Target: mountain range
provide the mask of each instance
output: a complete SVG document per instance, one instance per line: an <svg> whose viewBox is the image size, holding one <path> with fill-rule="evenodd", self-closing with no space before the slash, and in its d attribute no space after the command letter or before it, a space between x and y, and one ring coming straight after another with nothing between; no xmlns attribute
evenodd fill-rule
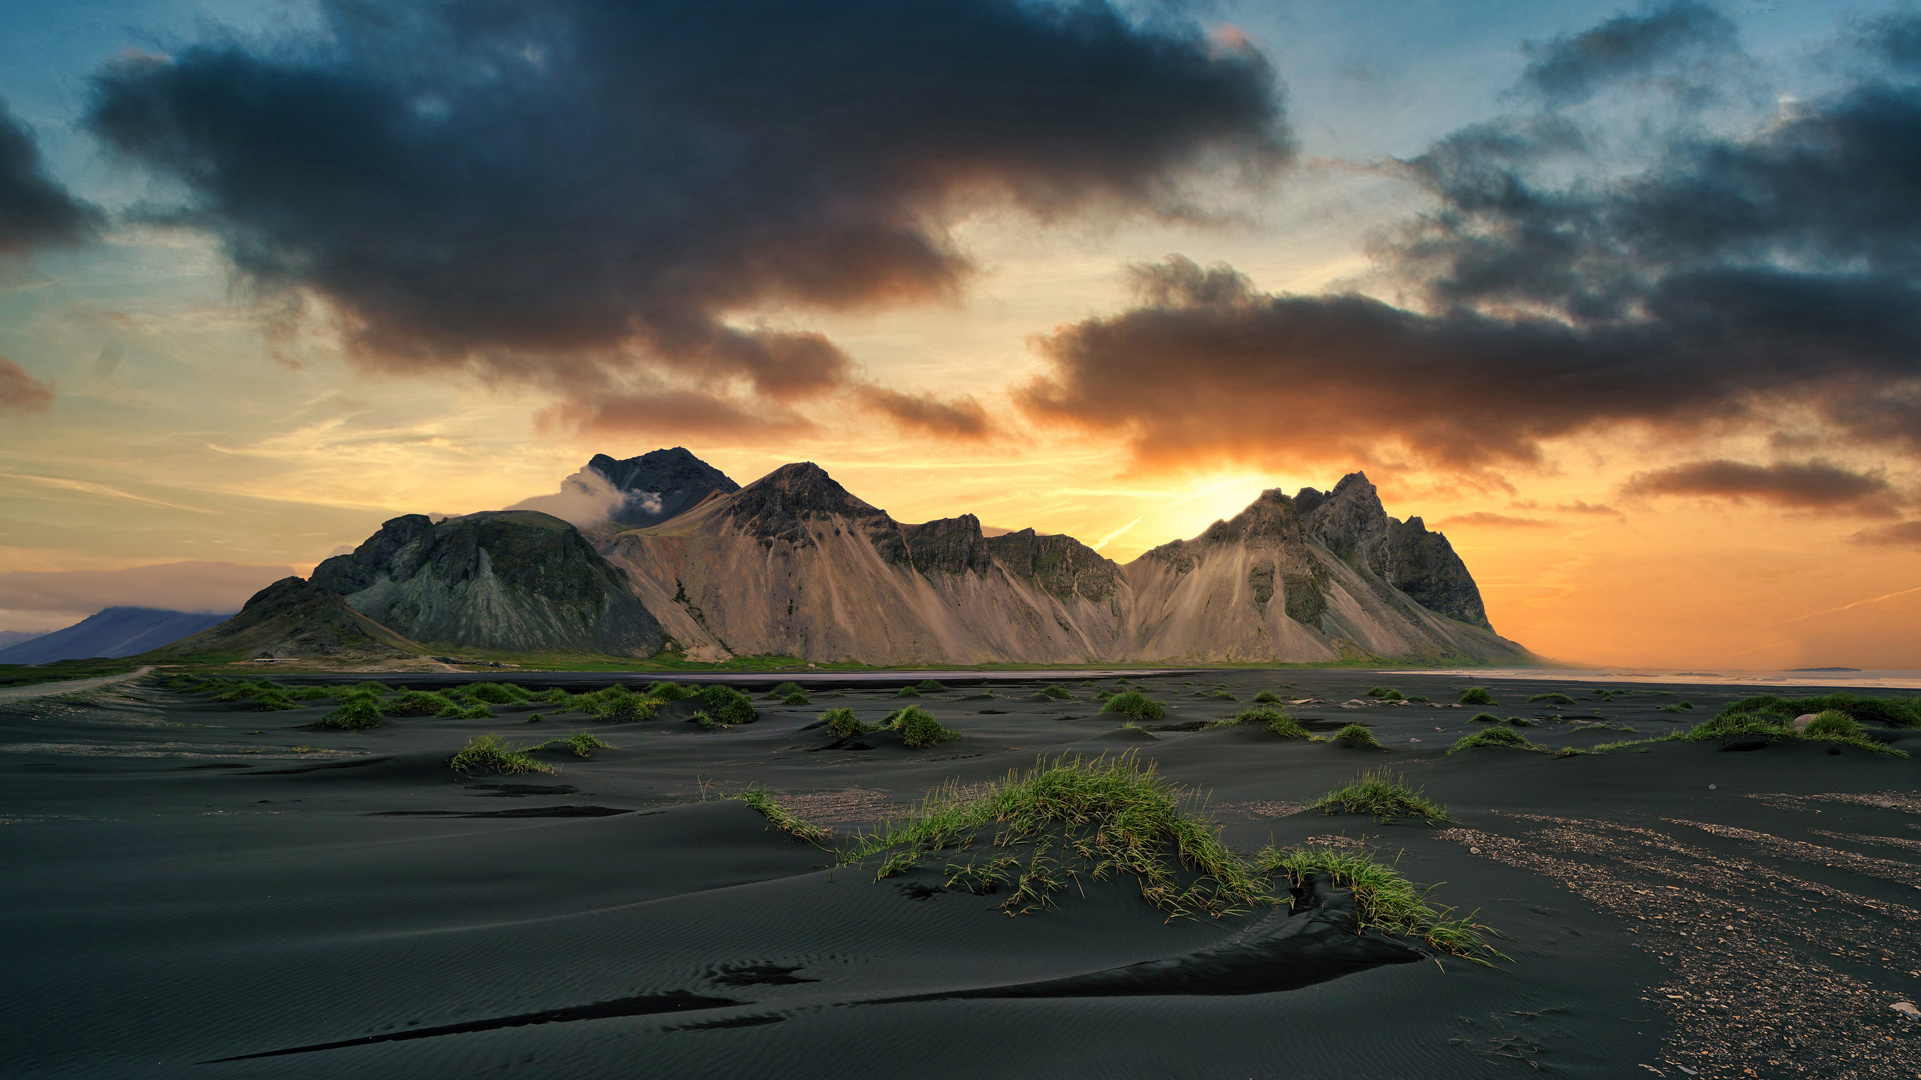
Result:
<svg viewBox="0 0 1921 1080"><path fill-rule="evenodd" d="M1527 650L1493 632L1473 577L1445 538L1416 519L1392 519L1363 473L1348 474L1331 491L1264 492L1238 516L1119 565L1070 536L983 529L975 515L904 524L855 496L812 462L785 465L744 487L680 447L622 460L597 454L587 466L622 496L604 519L582 527L532 509L485 512L435 522L422 514L394 518L354 551L320 563L310 582L280 582L247 604L236 624L255 612L252 631L226 634L228 649L244 639L277 656L316 646L288 630L288 590L353 643L319 651L402 654L439 647L646 657L668 649L702 661L757 654L884 665L993 663L1268 662L1395 658L1474 662L1526 660ZM259 628L269 624L280 637L268 643Z"/></svg>
<svg viewBox="0 0 1921 1080"><path fill-rule="evenodd" d="M197 633L227 620L230 615L189 612L117 605L102 610L71 626L0 647L0 664L39 664L64 660L102 657L113 658L136 655Z"/></svg>

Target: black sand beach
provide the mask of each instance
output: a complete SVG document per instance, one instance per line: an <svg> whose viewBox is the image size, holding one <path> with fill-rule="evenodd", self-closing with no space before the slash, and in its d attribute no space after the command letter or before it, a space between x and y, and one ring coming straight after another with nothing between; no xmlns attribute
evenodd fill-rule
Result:
<svg viewBox="0 0 1921 1080"><path fill-rule="evenodd" d="M331 701L275 713L166 690L154 678L0 707L0 846L4 846L8 1077L935 1076L1108 1077L1917 1076L1921 1026L1889 1006L1921 998L1921 761L1804 741L1671 743L1576 757L1488 747L1447 754L1481 708L1366 699L1374 684L1452 704L1469 679L1342 670L1129 673L1168 715L1131 729L1093 697L1116 677L943 674L945 689L914 700L963 738L913 750L891 733L839 743L806 726L834 706L872 722L899 705L899 677L799 676L812 701L789 708L763 696L783 675L723 680L756 696L758 723L709 732L670 707L649 722L607 723L541 706L495 706L492 719L391 718L370 731L314 728ZM1318 842L1376 850L1445 904L1498 930L1507 959L1482 967L1341 927L1339 905L1266 908L1220 918L1169 919L1126 876L1071 882L1051 907L1010 918L1000 897L945 886L942 859L885 880L788 835L733 795L754 786L846 837L947 782L982 784L1051 756L1129 753L1204 793L1234 850ZM1605 702L1582 686L1489 680L1498 715L1540 719L1514 729L1549 749L1664 734L1704 719L1753 689L1643 685ZM1450 825L1300 811L1321 793L1376 767L1392 768L1454 811ZM612 746L584 759L555 744L535 754L554 774L460 776L446 762L471 736L493 732L523 744L589 730ZM1382 749L1280 738L1255 725L1193 730L1244 709L1268 689L1314 732L1365 723ZM522 687L599 688L612 676L514 674ZM413 675L390 683L429 690L472 679ZM1877 736L1921 753L1921 730ZM1525 699L1558 688L1575 699L1557 708ZM1064 686L1071 700L1039 699L1045 684Z"/></svg>

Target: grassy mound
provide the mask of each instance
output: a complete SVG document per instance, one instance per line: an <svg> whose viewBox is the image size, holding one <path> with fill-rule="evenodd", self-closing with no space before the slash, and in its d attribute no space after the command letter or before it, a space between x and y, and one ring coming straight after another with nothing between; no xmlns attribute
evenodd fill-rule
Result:
<svg viewBox="0 0 1921 1080"><path fill-rule="evenodd" d="M1367 814L1382 824L1404 817L1420 818L1431 824L1453 820L1445 807L1431 800L1407 784L1404 777L1384 770L1363 771L1352 783L1328 792L1307 808L1320 810L1325 814Z"/></svg>
<svg viewBox="0 0 1921 1080"><path fill-rule="evenodd" d="M381 706L387 716L436 716L457 714L461 707L443 694L436 692L405 690Z"/></svg>
<svg viewBox="0 0 1921 1080"><path fill-rule="evenodd" d="M369 693L350 693L342 698L338 706L319 721L322 725L347 730L361 730L379 727L384 721L385 716L382 705L377 697Z"/></svg>
<svg viewBox="0 0 1921 1080"><path fill-rule="evenodd" d="M1283 699L1271 691L1264 690L1255 695L1253 701L1258 704L1281 704Z"/></svg>
<svg viewBox="0 0 1921 1080"><path fill-rule="evenodd" d="M1371 687L1366 693L1367 696L1385 700L1405 700L1404 695L1395 689L1382 686Z"/></svg>
<svg viewBox="0 0 1921 1080"><path fill-rule="evenodd" d="M923 748L960 738L961 734L941 725L931 712L917 706L907 706L890 714L885 725L901 733L904 744L913 748Z"/></svg>
<svg viewBox="0 0 1921 1080"><path fill-rule="evenodd" d="M1847 738L1864 738L1865 729L1852 715L1839 710L1825 710L1815 716L1804 731L1806 737L1815 739L1836 737Z"/></svg>
<svg viewBox="0 0 1921 1080"><path fill-rule="evenodd" d="M1562 692L1550 692L1530 696L1525 703L1547 703L1557 705L1571 705L1575 703L1573 698Z"/></svg>
<svg viewBox="0 0 1921 1080"><path fill-rule="evenodd" d="M1311 739L1311 735L1298 721L1282 710L1271 708L1247 709L1221 724L1232 725L1253 723L1262 725L1271 732L1284 738Z"/></svg>
<svg viewBox="0 0 1921 1080"><path fill-rule="evenodd" d="M790 681L786 681L775 686L766 695L768 699L777 700L783 699L791 694L804 693L805 689L797 683Z"/></svg>
<svg viewBox="0 0 1921 1080"><path fill-rule="evenodd" d="M1463 692L1458 700L1461 705L1495 706L1499 704L1486 688L1472 687Z"/></svg>
<svg viewBox="0 0 1921 1080"><path fill-rule="evenodd" d="M695 696L698 692L692 688L681 684L660 680L652 683L645 689L645 696L664 703Z"/></svg>
<svg viewBox="0 0 1921 1080"><path fill-rule="evenodd" d="M843 707L829 710L820 715L819 720L831 734L838 738L848 738L882 729L882 725L868 724L859 720L851 709Z"/></svg>
<svg viewBox="0 0 1921 1080"><path fill-rule="evenodd" d="M939 681L929 678L915 685L915 689L923 693L933 693L942 692L946 689Z"/></svg>
<svg viewBox="0 0 1921 1080"><path fill-rule="evenodd" d="M959 884L1005 875L1013 893L1003 907L1012 914L1050 905L1051 897L1077 872L1047 854L1059 850L1098 881L1119 873L1136 877L1144 900L1174 915L1220 915L1272 900L1258 873L1219 842L1216 827L1184 811L1194 797L1130 754L1114 759L1064 759L1012 774L981 792L964 796L951 783L928 797L919 808L858 843L841 857L843 865L883 856L876 879L912 868L937 852L969 846L988 833L995 851L1026 847L1033 853L1023 869L1018 860L948 866L951 880Z"/></svg>
<svg viewBox="0 0 1921 1080"><path fill-rule="evenodd" d="M624 684L617 683L592 694L577 696L569 705L601 720L609 722L631 722L648 720L654 716L660 703L655 699L634 693Z"/></svg>
<svg viewBox="0 0 1921 1080"><path fill-rule="evenodd" d="M1460 751L1476 747L1500 747L1547 752L1547 748L1543 747L1510 728L1499 727L1486 729L1459 739L1446 752L1450 755Z"/></svg>
<svg viewBox="0 0 1921 1080"><path fill-rule="evenodd" d="M1774 695L1759 695L1731 703L1723 712L1771 714L1791 718L1804 714L1835 710L1845 712L1859 722L1891 727L1921 727L1921 697L1897 698L1877 698L1844 691L1839 691L1815 697L1792 699Z"/></svg>
<svg viewBox="0 0 1921 1080"><path fill-rule="evenodd" d="M532 699L533 695L525 689L510 683L481 682L468 685L457 692L468 704L481 703L492 705L514 705L526 703Z"/></svg>
<svg viewBox="0 0 1921 1080"><path fill-rule="evenodd" d="M1349 723L1340 729L1332 736L1333 740L1349 746L1380 747L1382 745L1368 727L1358 723Z"/></svg>
<svg viewBox="0 0 1921 1080"><path fill-rule="evenodd" d="M538 763L521 748L513 746L496 734L484 734L473 738L448 761L449 766L457 772L466 773L485 771L507 774L550 773L558 771L552 767Z"/></svg>
<svg viewBox="0 0 1921 1080"><path fill-rule="evenodd" d="M698 694L703 700L703 711L720 724L731 726L754 723L758 718L758 713L750 699L738 690L724 685L714 684L702 688Z"/></svg>
<svg viewBox="0 0 1921 1080"><path fill-rule="evenodd" d="M583 758L589 758L591 750L613 748L608 744L589 732L576 732L569 735L566 742L576 756Z"/></svg>
<svg viewBox="0 0 1921 1080"><path fill-rule="evenodd" d="M923 696L921 692L911 685L899 688L893 696L903 698L918 698Z"/></svg>
<svg viewBox="0 0 1921 1080"><path fill-rule="evenodd" d="M811 702L805 693L797 691L788 694L780 699L782 705L792 707L806 706Z"/></svg>
<svg viewBox="0 0 1921 1080"><path fill-rule="evenodd" d="M1238 701L1238 698L1229 691L1225 689L1215 689L1204 696L1217 700Z"/></svg>
<svg viewBox="0 0 1921 1080"><path fill-rule="evenodd" d="M1159 702L1154 700L1137 691L1128 690L1114 695L1106 699L1102 712L1114 712L1123 714L1136 721L1158 721L1165 717L1165 707Z"/></svg>
<svg viewBox="0 0 1921 1080"><path fill-rule="evenodd" d="M1430 890L1419 888L1392 867L1362 853L1344 849L1303 847L1282 851L1269 848L1256 856L1256 865L1268 872L1284 872L1297 887L1311 874L1317 874L1353 891L1362 929L1375 929L1391 934L1421 938L1432 948L1487 966L1487 956L1510 959L1489 945L1485 936L1493 931L1469 918L1449 919L1450 909L1435 909L1426 902Z"/></svg>
<svg viewBox="0 0 1921 1080"><path fill-rule="evenodd" d="M759 788L752 788L742 792L735 797L766 817L771 824L799 840L816 845L823 845L834 838L833 830L804 821Z"/></svg>
<svg viewBox="0 0 1921 1080"><path fill-rule="evenodd" d="M1798 739L1844 745L1885 756L1908 757L1906 751L1877 742L1867 737L1864 728L1853 716L1842 710L1823 710L1805 731L1794 731L1789 717L1769 712L1737 711L1738 702L1713 718L1666 738L1672 740L1698 742L1756 736L1771 741Z"/></svg>
<svg viewBox="0 0 1921 1080"><path fill-rule="evenodd" d="M1470 718L1470 722L1501 723L1501 718L1494 714L1482 712Z"/></svg>
<svg viewBox="0 0 1921 1080"><path fill-rule="evenodd" d="M1055 701L1072 700L1073 696L1069 691L1057 685L1047 685L1037 691L1037 696L1043 698Z"/></svg>

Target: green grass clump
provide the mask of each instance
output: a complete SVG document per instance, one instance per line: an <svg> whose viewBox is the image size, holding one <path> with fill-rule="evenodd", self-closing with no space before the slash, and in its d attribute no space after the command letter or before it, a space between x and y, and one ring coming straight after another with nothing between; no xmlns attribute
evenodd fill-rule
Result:
<svg viewBox="0 0 1921 1080"><path fill-rule="evenodd" d="M1051 700L1072 700L1073 696L1069 691L1057 685L1047 685L1037 691L1038 696Z"/></svg>
<svg viewBox="0 0 1921 1080"><path fill-rule="evenodd" d="M587 713L597 719L608 722L634 722L652 719L660 704L656 699L635 693L624 684L617 683L590 694L577 696L570 702L571 706Z"/></svg>
<svg viewBox="0 0 1921 1080"><path fill-rule="evenodd" d="M493 705L512 705L525 703L533 696L521 687L508 683L480 682L467 685L457 693L469 704L482 703Z"/></svg>
<svg viewBox="0 0 1921 1080"><path fill-rule="evenodd" d="M1852 715L1839 710L1825 710L1815 716L1804 731L1804 735L1809 738L1816 738L1836 736L1856 738L1864 737L1865 729Z"/></svg>
<svg viewBox="0 0 1921 1080"><path fill-rule="evenodd" d="M1253 701L1258 704L1279 704L1284 700L1271 691L1264 690L1255 695Z"/></svg>
<svg viewBox="0 0 1921 1080"><path fill-rule="evenodd" d="M1562 692L1547 692L1549 693L1538 694L1528 698L1526 703L1544 702L1556 705L1571 705L1575 703L1573 698Z"/></svg>
<svg viewBox="0 0 1921 1080"><path fill-rule="evenodd" d="M893 696L899 698L919 698L924 695L912 685L900 687Z"/></svg>
<svg viewBox="0 0 1921 1080"><path fill-rule="evenodd" d="M1539 726L1540 721L1531 718L1515 716L1506 717L1503 722L1511 726L1518 727Z"/></svg>
<svg viewBox="0 0 1921 1080"><path fill-rule="evenodd" d="M1242 711L1225 724L1244 724L1253 723L1262 725L1269 731L1284 738L1311 739L1310 733L1291 716L1282 710L1271 708L1256 708Z"/></svg>
<svg viewBox="0 0 1921 1080"><path fill-rule="evenodd" d="M1165 717L1165 709L1163 705L1139 692L1130 690L1116 694L1106 700L1102 712L1114 712L1121 713L1136 721L1158 721Z"/></svg>
<svg viewBox="0 0 1921 1080"><path fill-rule="evenodd" d="M943 727L933 714L917 706L907 706L890 715L887 725L900 733L905 744L912 748L923 748L960 738L960 733Z"/></svg>
<svg viewBox="0 0 1921 1080"><path fill-rule="evenodd" d="M1497 727L1485 729L1457 740L1446 753L1451 754L1474 747L1501 747L1546 752L1546 748L1535 743L1511 728Z"/></svg>
<svg viewBox="0 0 1921 1080"><path fill-rule="evenodd" d="M699 692L703 702L703 711L720 724L731 726L754 723L758 718L758 713L751 700L744 694L729 686L714 684L703 687Z"/></svg>
<svg viewBox="0 0 1921 1080"><path fill-rule="evenodd" d="M589 732L574 732L567 737L567 744L577 757L588 758L592 750L610 748L612 746Z"/></svg>
<svg viewBox="0 0 1921 1080"><path fill-rule="evenodd" d="M930 795L918 809L885 825L841 856L845 865L884 855L879 877L909 869L937 851L971 845L990 832L995 848L1032 845L1028 886L1004 907L1012 913L1046 905L1047 897L1065 881L1061 868L1045 858L1054 849L1091 865L1086 872L1097 881L1121 872L1136 877L1145 901L1175 916L1222 915L1272 900L1262 877L1218 840L1218 827L1187 812L1196 798L1129 753L1114 759L1058 759L1006 777L983 792L963 797L952 783Z"/></svg>
<svg viewBox="0 0 1921 1080"><path fill-rule="evenodd" d="M1223 689L1218 689L1210 692L1207 696L1213 699L1232 701L1237 701L1237 697L1227 690Z"/></svg>
<svg viewBox="0 0 1921 1080"><path fill-rule="evenodd" d="M318 723L327 726L347 730L363 730L381 726L384 721L383 707L378 698L371 694L361 693L349 693L342 698L337 707L325 715Z"/></svg>
<svg viewBox="0 0 1921 1080"><path fill-rule="evenodd" d="M1470 718L1469 722L1500 723L1502 718L1494 714L1482 712Z"/></svg>
<svg viewBox="0 0 1921 1080"><path fill-rule="evenodd" d="M252 699L257 711L283 711L298 708L298 703L284 689L276 685L271 686L256 693Z"/></svg>
<svg viewBox="0 0 1921 1080"><path fill-rule="evenodd" d="M1499 704L1486 688L1472 687L1463 692L1459 699L1459 703L1466 705L1494 706Z"/></svg>
<svg viewBox="0 0 1921 1080"><path fill-rule="evenodd" d="M555 768L538 763L521 748L514 746L495 734L483 734L473 738L449 760L449 766L457 772L489 771L507 774L521 774L533 772L553 773Z"/></svg>
<svg viewBox="0 0 1921 1080"><path fill-rule="evenodd" d="M1426 903L1429 890L1416 886L1390 865L1379 862L1368 854L1343 849L1304 847L1285 850L1266 849L1256 857L1256 865L1269 872L1284 872L1297 888L1311 875L1321 875L1353 892L1361 929L1371 928L1398 935L1418 937L1433 948L1487 966L1487 955L1508 960L1485 940L1491 929L1468 918L1450 919L1451 909L1437 909Z"/></svg>
<svg viewBox="0 0 1921 1080"><path fill-rule="evenodd" d="M1385 700L1405 700L1404 695L1397 690L1382 686L1371 687L1366 693L1367 696Z"/></svg>
<svg viewBox="0 0 1921 1080"><path fill-rule="evenodd" d="M1307 808L1320 810L1325 814L1367 814L1381 824L1403 817L1418 817L1431 824L1453 820L1445 807L1429 799L1421 792L1410 787L1403 776L1384 770L1371 770L1360 773L1352 783L1328 792Z"/></svg>
<svg viewBox="0 0 1921 1080"><path fill-rule="evenodd" d="M735 797L766 817L771 824L797 839L812 844L823 845L834 838L833 829L807 822L794 814L759 788L750 788Z"/></svg>
<svg viewBox="0 0 1921 1080"><path fill-rule="evenodd" d="M1351 746L1380 747L1380 743L1370 729L1359 723L1349 723L1340 729L1332 736L1333 740Z"/></svg>
<svg viewBox="0 0 1921 1080"><path fill-rule="evenodd" d="M437 714L442 718L469 720L487 719L492 718L496 715L484 704L475 704L465 708L454 706L450 710Z"/></svg>
<svg viewBox="0 0 1921 1080"><path fill-rule="evenodd" d="M662 680L658 680L650 684L645 691L645 696L661 702L671 702L698 695L697 691L685 685Z"/></svg>
<svg viewBox="0 0 1921 1080"><path fill-rule="evenodd" d="M820 715L819 720L831 734L838 738L848 738L882 729L882 725L866 724L857 718L852 709L843 707L828 710Z"/></svg>
<svg viewBox="0 0 1921 1080"><path fill-rule="evenodd" d="M381 706L387 716L437 716L459 712L460 707L442 693L413 690L404 690Z"/></svg>
<svg viewBox="0 0 1921 1080"><path fill-rule="evenodd" d="M923 693L933 693L942 692L946 689L939 681L929 678L915 685L915 689Z"/></svg>
<svg viewBox="0 0 1921 1080"><path fill-rule="evenodd" d="M805 689L799 683L787 681L777 685L770 690L766 696L770 699L777 700L782 699L793 693L804 693Z"/></svg>
<svg viewBox="0 0 1921 1080"><path fill-rule="evenodd" d="M781 699L781 703L785 706L793 707L804 706L810 703L809 699L805 693L799 692L795 692L787 695Z"/></svg>
<svg viewBox="0 0 1921 1080"><path fill-rule="evenodd" d="M1692 711L1693 707L1690 702L1684 700L1679 702L1665 705L1657 707L1655 711L1674 713L1679 713Z"/></svg>

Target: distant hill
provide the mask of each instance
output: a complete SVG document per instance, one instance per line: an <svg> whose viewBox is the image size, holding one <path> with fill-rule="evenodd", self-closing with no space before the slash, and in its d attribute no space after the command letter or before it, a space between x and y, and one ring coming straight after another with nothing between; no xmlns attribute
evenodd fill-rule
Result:
<svg viewBox="0 0 1921 1080"><path fill-rule="evenodd" d="M140 607L108 607L72 626L0 648L0 664L37 664L69 659L131 656L158 648L203 631L229 618L226 614L193 613Z"/></svg>
<svg viewBox="0 0 1921 1080"><path fill-rule="evenodd" d="M0 651L29 640L44 637L46 632L8 631L0 631Z"/></svg>
<svg viewBox="0 0 1921 1080"><path fill-rule="evenodd" d="M625 580L569 522L538 511L494 511L434 522L421 514L394 518L351 554L332 557L316 567L312 584L342 595L353 610L416 642L507 650L580 652L649 657L662 648L660 625L636 597Z"/></svg>
<svg viewBox="0 0 1921 1080"><path fill-rule="evenodd" d="M294 576L276 582L252 596L238 614L198 633L153 650L141 659L160 660L190 657L218 657L294 659L324 658L349 660L380 659L426 652L422 647L348 607L341 595Z"/></svg>

